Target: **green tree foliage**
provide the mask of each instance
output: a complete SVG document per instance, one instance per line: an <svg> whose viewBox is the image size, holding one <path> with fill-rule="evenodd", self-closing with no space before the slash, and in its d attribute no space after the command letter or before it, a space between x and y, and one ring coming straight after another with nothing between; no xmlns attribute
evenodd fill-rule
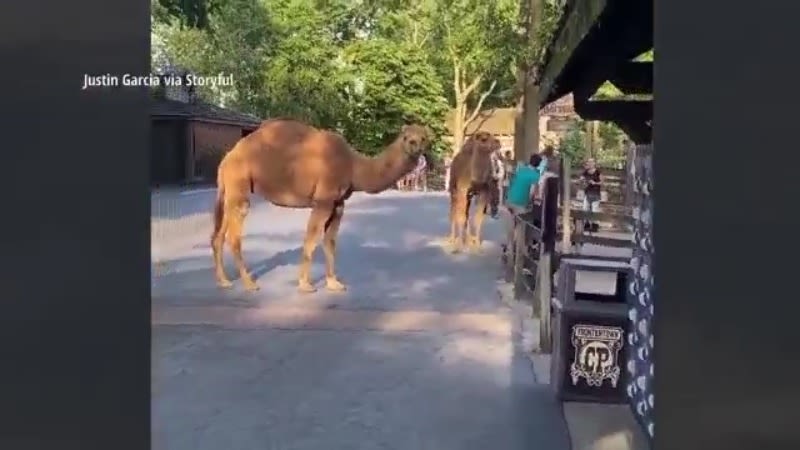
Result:
<svg viewBox="0 0 800 450"><path fill-rule="evenodd" d="M654 62L654 49L651 49L646 52L640 55L636 58L635 57L634 61L645 62Z"/></svg>
<svg viewBox="0 0 800 450"><path fill-rule="evenodd" d="M517 0L151 0L154 72L172 66L202 75L234 74L234 86L198 88L201 99L262 117L292 117L341 132L360 150L373 154L395 135L402 124L413 121L425 124L438 135L444 134L444 117L449 109L460 107L464 121L481 109L515 104L515 70L527 55L520 25L524 20ZM437 140L436 152L445 150L442 142Z"/></svg>
<svg viewBox="0 0 800 450"><path fill-rule="evenodd" d="M625 138L624 132L612 122L600 122L598 127L599 147L597 155L598 164L604 167L620 167L624 164L626 159L625 150L623 146L623 142Z"/></svg>
<svg viewBox="0 0 800 450"><path fill-rule="evenodd" d="M222 1L220 0L157 0L151 2L151 14L156 21L165 22L175 20L179 26L189 28L204 28L208 26L209 20L209 15L213 13Z"/></svg>
<svg viewBox="0 0 800 450"><path fill-rule="evenodd" d="M621 167L625 161L625 150L623 146L625 135L613 122L598 122L597 140L594 144L595 148L595 157L599 166L606 167ZM587 146L588 138L586 122L578 119L569 130L562 141L560 150L571 162L573 166L580 164L590 156Z"/></svg>
<svg viewBox="0 0 800 450"><path fill-rule="evenodd" d="M498 0L491 2L476 0L444 0L433 3L428 12L430 37L426 47L436 68L453 111L454 147L459 148L463 140L465 129L485 107L508 106L514 103L514 96L508 93L514 93L516 60L520 43L519 26L519 2L515 0Z"/></svg>
<svg viewBox="0 0 800 450"><path fill-rule="evenodd" d="M339 128L344 114L348 109L344 95L348 80L336 39L325 10L308 1L284 0L269 1L269 9L273 16L273 24L277 32L277 38L268 61L259 68L266 74L263 87L264 105L260 114L264 116L287 116L299 119L324 128Z"/></svg>
<svg viewBox="0 0 800 450"><path fill-rule="evenodd" d="M265 8L256 0L226 0L210 15L207 26L203 29L182 27L178 21L153 22L153 38L163 45L164 59L170 64L201 75L234 74L234 86L222 86L218 87L204 86L199 88L199 94L204 98L244 112L263 114L266 103L264 95L265 66L272 55L278 32ZM157 66L154 71L161 71Z"/></svg>
<svg viewBox="0 0 800 450"><path fill-rule="evenodd" d="M587 155L586 143L585 122L581 120L576 120L561 142L560 152L569 160L572 166L574 166L584 160Z"/></svg>
<svg viewBox="0 0 800 450"><path fill-rule="evenodd" d="M405 123L415 122L425 124L440 137L443 133L444 116L447 110L447 103L433 67L426 64L425 55L415 50L411 42L400 42L379 38L352 43L345 51L345 58L353 86L349 93L350 114L345 126L345 135L352 137L353 144L367 153L375 153L393 139L398 129ZM442 145L440 140L436 140L436 152L441 151Z"/></svg>

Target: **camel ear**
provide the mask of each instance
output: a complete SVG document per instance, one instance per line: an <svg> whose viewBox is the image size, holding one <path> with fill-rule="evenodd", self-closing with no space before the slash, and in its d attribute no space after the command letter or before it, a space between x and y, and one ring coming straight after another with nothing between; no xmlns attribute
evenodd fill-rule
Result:
<svg viewBox="0 0 800 450"><path fill-rule="evenodd" d="M410 127L408 124L406 124L401 127L401 133L407 133Z"/></svg>

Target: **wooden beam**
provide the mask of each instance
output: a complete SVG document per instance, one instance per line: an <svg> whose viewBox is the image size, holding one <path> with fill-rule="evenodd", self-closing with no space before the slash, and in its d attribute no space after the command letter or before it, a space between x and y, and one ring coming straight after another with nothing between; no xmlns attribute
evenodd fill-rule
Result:
<svg viewBox="0 0 800 450"><path fill-rule="evenodd" d="M606 247L623 248L632 248L636 245L629 239L622 239L578 233L573 233L572 240L577 244L592 244Z"/></svg>
<svg viewBox="0 0 800 450"><path fill-rule="evenodd" d="M619 65L609 80L616 87L625 94L653 94L653 62L635 62L631 61Z"/></svg>
<svg viewBox="0 0 800 450"><path fill-rule="evenodd" d="M607 6L609 0L594 0L590 1L576 1L568 2L568 7L557 35L549 46L547 60L542 72L539 93L540 104L545 104L547 99L556 87L556 81L583 40L588 36L590 31ZM567 91L572 89L568 86Z"/></svg>
<svg viewBox="0 0 800 450"><path fill-rule="evenodd" d="M585 120L593 120L608 121L627 120L648 121L652 120L653 114L652 100L621 100L591 101L575 96L575 112Z"/></svg>
<svg viewBox="0 0 800 450"><path fill-rule="evenodd" d="M618 66L629 61L641 53L653 47L653 28L652 21L654 0L616 0L590 1L568 0L565 13L547 50L546 60L541 72L540 95L542 104L552 101L584 85L599 83L609 79Z"/></svg>
<svg viewBox="0 0 800 450"><path fill-rule="evenodd" d="M610 222L624 224L632 224L634 221L630 215L624 214L617 214L605 212L590 212L574 208L570 208L570 213L573 218L577 220L590 221L597 222L601 221L606 222Z"/></svg>
<svg viewBox="0 0 800 450"><path fill-rule="evenodd" d="M652 142L652 128L648 121L634 119L617 119L612 121L623 130L634 143L639 144L647 144Z"/></svg>

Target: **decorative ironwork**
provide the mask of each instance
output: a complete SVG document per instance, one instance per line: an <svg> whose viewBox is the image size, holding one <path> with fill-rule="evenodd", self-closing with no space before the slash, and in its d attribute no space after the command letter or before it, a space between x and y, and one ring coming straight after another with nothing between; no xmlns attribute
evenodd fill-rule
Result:
<svg viewBox="0 0 800 450"><path fill-rule="evenodd" d="M652 328L654 313L654 281L653 256L655 251L652 226L653 210L652 194L654 189L654 182L652 157L653 149L652 145L639 145L633 151L635 152L628 167L630 180L632 185L632 196L634 224L634 245L631 265L633 276L628 288L630 310L629 318L633 326L627 337L629 356L627 366L631 381L627 387L627 394L638 419L652 439L654 435L653 413L654 407L653 379L654 375L653 351L654 343Z"/></svg>

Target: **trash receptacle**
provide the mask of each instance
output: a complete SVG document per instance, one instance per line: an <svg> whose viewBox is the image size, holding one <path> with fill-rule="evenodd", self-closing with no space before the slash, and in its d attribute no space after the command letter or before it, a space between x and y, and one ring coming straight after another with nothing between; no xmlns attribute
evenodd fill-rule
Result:
<svg viewBox="0 0 800 450"><path fill-rule="evenodd" d="M629 266L617 260L602 261L596 259L589 261L579 260L562 260L559 268L557 296L553 301L553 347L551 367L551 383L559 399L566 401L605 403L627 403L626 337L630 327L625 291L625 281L630 271ZM612 272L616 277L617 291L613 294L587 294L576 291L576 276L579 271Z"/></svg>

